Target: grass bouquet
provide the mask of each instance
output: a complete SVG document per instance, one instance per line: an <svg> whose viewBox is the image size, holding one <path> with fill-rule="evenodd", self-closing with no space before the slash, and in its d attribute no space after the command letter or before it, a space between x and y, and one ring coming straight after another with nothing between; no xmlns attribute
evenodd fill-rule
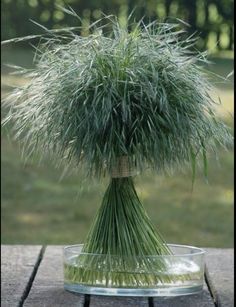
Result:
<svg viewBox="0 0 236 307"><path fill-rule="evenodd" d="M206 62L205 53L193 52L195 37L186 35L180 24L153 22L145 26L141 21L129 30L120 26L116 19L109 19L106 27L99 27L98 23L90 28L90 33L86 38L76 34L76 31L67 30L57 33L48 31L41 39L35 53L35 68L29 71L18 69L21 74L30 79L28 84L14 90L6 100L10 108L6 121L12 121L16 137L24 141L24 147L28 155L37 151L44 154L53 154L53 159L57 164L65 160L67 166L72 165L85 170L88 177L110 177L110 182L81 252L73 258L73 263L65 265L65 283L115 288L147 288L167 283L187 280L189 275L180 273L177 277L167 272L167 264L160 256L171 256L173 252L153 226L135 190L133 177L147 168L157 172L168 172L176 167L182 167L187 163L191 164L194 177L197 155L202 156L204 169L208 169L206 154L208 150L215 150L218 145L226 146L231 138L226 126L214 115L214 103L209 94L211 86L200 62Z"/></svg>

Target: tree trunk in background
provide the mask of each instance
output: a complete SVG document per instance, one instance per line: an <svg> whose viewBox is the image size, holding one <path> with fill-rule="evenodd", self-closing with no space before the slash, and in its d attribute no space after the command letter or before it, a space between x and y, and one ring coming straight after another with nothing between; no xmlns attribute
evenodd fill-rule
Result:
<svg viewBox="0 0 236 307"><path fill-rule="evenodd" d="M228 48L229 50L233 50L234 40L234 32L233 25L231 26L230 27L229 42Z"/></svg>
<svg viewBox="0 0 236 307"><path fill-rule="evenodd" d="M220 39L221 31L222 30L218 29L217 34L217 46L219 50L222 50L221 43Z"/></svg>
<svg viewBox="0 0 236 307"><path fill-rule="evenodd" d="M207 24L208 26L209 20L209 5L208 1L204 1L205 16L205 24Z"/></svg>
<svg viewBox="0 0 236 307"><path fill-rule="evenodd" d="M54 25L54 18L53 18L55 7L54 0L50 0L48 9L49 9L50 16L49 20L48 24L49 22L49 29L52 29Z"/></svg>
<svg viewBox="0 0 236 307"><path fill-rule="evenodd" d="M196 3L197 1L184 0L184 5L186 8L188 12L187 21L191 26L190 32L195 32L197 29L197 8Z"/></svg>
<svg viewBox="0 0 236 307"><path fill-rule="evenodd" d="M147 12L147 3L146 1L128 0L127 0L128 12L128 17L134 10L133 19L135 19L137 21L141 19L143 17L148 15Z"/></svg>
<svg viewBox="0 0 236 307"><path fill-rule="evenodd" d="M205 22L205 27L201 29L201 37L202 37L204 42L203 49L207 49L207 47L208 35L210 31L209 30L209 1L205 0L207 1L204 1L204 6Z"/></svg>
<svg viewBox="0 0 236 307"><path fill-rule="evenodd" d="M170 8L172 1L173 0L167 0L165 1L166 11L166 17L169 17L170 15Z"/></svg>

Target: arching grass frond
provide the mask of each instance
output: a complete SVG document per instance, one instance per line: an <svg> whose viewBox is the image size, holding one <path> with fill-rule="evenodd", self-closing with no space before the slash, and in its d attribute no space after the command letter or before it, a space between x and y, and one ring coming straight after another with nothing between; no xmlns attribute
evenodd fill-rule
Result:
<svg viewBox="0 0 236 307"><path fill-rule="evenodd" d="M7 102L11 107L7 119L12 120L16 136L24 141L29 153L38 150L44 154L53 153L55 163L64 161L85 167L90 176L104 176L117 162L117 158L126 154L132 167L142 170L148 166L157 171L168 171L174 167L193 162L193 158L202 153L204 165L206 166L206 150L213 150L219 144L225 147L232 140L227 128L214 114L214 102L209 94L212 87L200 62L207 62L205 53L193 53L190 49L195 43L195 36L183 37L183 31L179 23L160 23L156 22L146 25L141 21L129 31L120 25L116 19L109 17L106 29L113 29L109 32L97 22L90 30L91 34L86 37L79 36L71 29L43 37L36 49L35 62L35 69L28 72L23 70L22 75L30 78L30 82L25 86L18 88L7 98Z"/></svg>

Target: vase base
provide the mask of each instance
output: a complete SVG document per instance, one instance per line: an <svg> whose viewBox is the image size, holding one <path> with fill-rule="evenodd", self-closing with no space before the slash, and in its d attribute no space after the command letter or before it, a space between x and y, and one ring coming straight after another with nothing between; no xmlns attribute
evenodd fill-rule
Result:
<svg viewBox="0 0 236 307"><path fill-rule="evenodd" d="M96 295L119 296L135 296L156 297L161 296L165 297L172 296L178 296L194 294L201 292L203 288L204 278L204 250L191 246L168 244L173 254L169 255L160 255L132 257L109 256L101 254L96 254L82 253L80 245L65 247L64 252L64 286L66 290L76 293Z"/></svg>
<svg viewBox="0 0 236 307"><path fill-rule="evenodd" d="M173 296L179 296L196 294L202 291L202 285L196 285L184 287L180 287L146 288L119 288L99 287L95 287L77 284L64 284L65 290L75 293L95 295L116 296L127 296L146 297L150 297Z"/></svg>

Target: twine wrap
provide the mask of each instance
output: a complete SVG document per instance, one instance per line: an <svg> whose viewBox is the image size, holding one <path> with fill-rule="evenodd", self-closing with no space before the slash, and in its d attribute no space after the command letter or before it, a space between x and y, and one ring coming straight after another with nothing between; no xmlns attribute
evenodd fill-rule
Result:
<svg viewBox="0 0 236 307"><path fill-rule="evenodd" d="M111 177L113 178L117 178L128 177L136 175L137 173L135 170L130 167L128 156L122 156L117 159L117 163L115 167L112 168L111 173Z"/></svg>

